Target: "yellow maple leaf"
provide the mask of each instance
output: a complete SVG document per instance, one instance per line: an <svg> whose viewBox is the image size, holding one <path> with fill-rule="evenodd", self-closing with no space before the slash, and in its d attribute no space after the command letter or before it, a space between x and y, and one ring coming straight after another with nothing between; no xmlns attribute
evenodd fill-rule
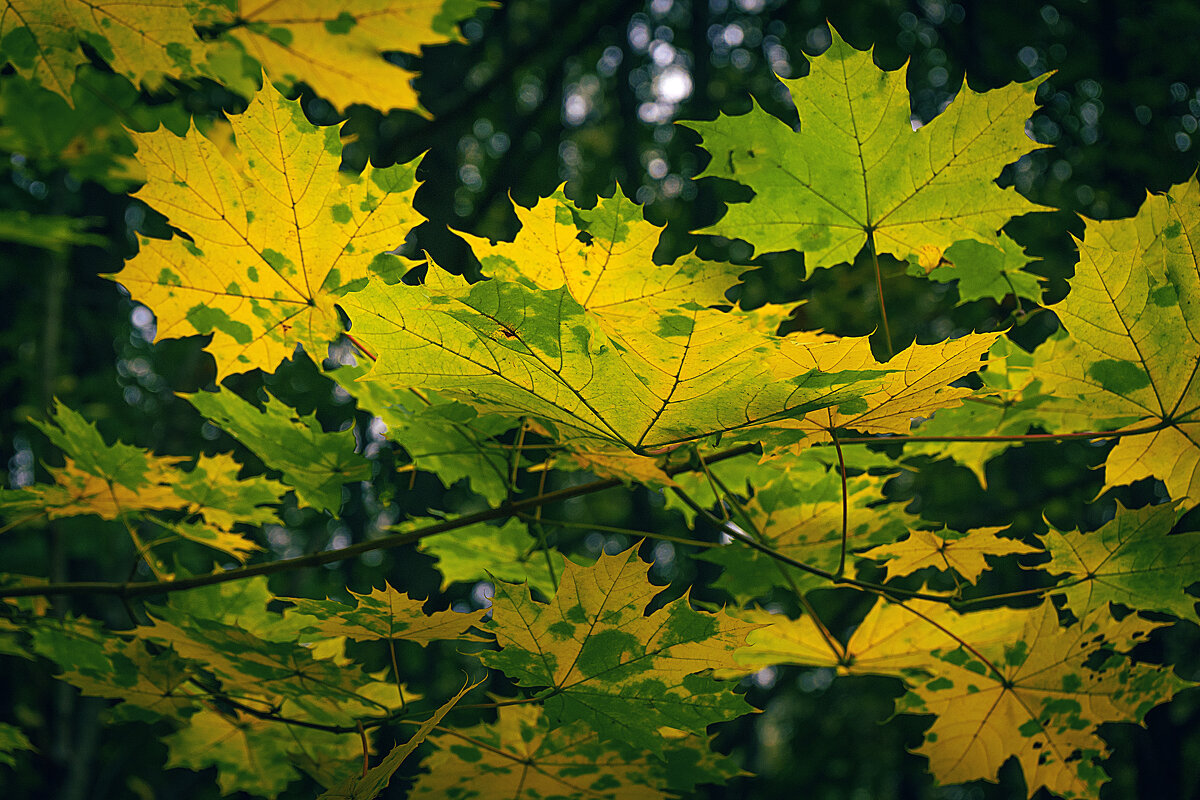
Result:
<svg viewBox="0 0 1200 800"><path fill-rule="evenodd" d="M1069 295L1053 308L1068 332L1035 351L1034 376L1041 378L1043 391L1065 408L1090 412L1092 430L1098 419L1108 418L1126 430L1154 429L1149 432L1121 437L1106 461L1105 489L1153 476L1164 481L1172 499L1200 498L1200 303L1200 254L1195 245L1200 238L1200 185L1195 178L1163 195L1149 196L1135 218L1099 222L1089 221Z"/></svg>
<svg viewBox="0 0 1200 800"><path fill-rule="evenodd" d="M488 3L439 0L289 0L276 1L242 0L227 12L227 22L240 22L227 33L259 61L273 79L305 83L340 110L357 103L368 105L385 112L392 109L417 109L419 105L411 81L416 73L402 68L384 58L386 50L418 54L422 46L460 40L453 23Z"/></svg>
<svg viewBox="0 0 1200 800"><path fill-rule="evenodd" d="M1002 764L1013 755L1021 764L1030 798L1042 785L1063 798L1096 798L1107 776L1095 761L1107 755L1107 746L1095 731L1103 722L1139 722L1148 710L1188 685L1166 668L1136 663L1109 650L1126 650L1162 623L1148 622L1131 613L1118 623L1104 607L1065 629L1049 601L1023 614L1024 628L1007 642L978 643L952 626L945 626L962 644L952 649L927 649L926 656L936 658L921 667L932 676L917 685L898 707L904 711L938 715L918 752L930 758L930 769L941 783L957 783L978 779L993 780Z"/></svg>
<svg viewBox="0 0 1200 800"><path fill-rule="evenodd" d="M86 44L102 56L116 72L126 76L136 85L143 82L151 88L159 86L167 76L179 77L188 73L193 62L198 62L204 46L193 29L194 20L188 5L177 0L139 0L135 3L89 2L82 0L7 0L0 12L0 36L4 41L4 57L25 77L60 94L70 103L74 102L71 91L77 67L89 62L80 45Z"/></svg>
<svg viewBox="0 0 1200 800"><path fill-rule="evenodd" d="M212 333L208 350L216 361L218 378L256 368L271 371L301 343L312 358L322 359L326 345L343 331L334 304L340 294L363 283L370 272L403 271L401 259L386 252L401 244L408 230L423 219L412 209L415 164L368 169L357 177L339 171L341 147L336 127L318 129L306 120L297 101L289 101L268 85L256 95L245 113L230 118L237 148L222 147L193 130L183 139L165 130L131 134L138 146L138 160L147 170L147 183L136 196L166 214L172 224L190 236L161 240L142 237L140 251L115 278L159 316L158 339Z"/></svg>
<svg viewBox="0 0 1200 800"><path fill-rule="evenodd" d="M385 589L373 588L369 594L351 593L358 603L354 607L332 600L315 600L304 598L283 597L279 598L295 605L295 613L312 617L315 621L311 629L329 637L346 637L359 641L402 639L425 644L437 640L456 639L462 636L470 626L478 621L478 614L468 614L447 610L427 615L422 609L423 601L410 598L388 584Z"/></svg>
<svg viewBox="0 0 1200 800"><path fill-rule="evenodd" d="M67 457L64 468L50 470L56 482L55 486L30 487L30 491L39 495L38 504L51 519L87 514L93 514L107 520L113 520L131 512L145 510L161 510L179 508L182 503L170 484L175 471L172 465L187 459L175 457L160 457L148 456L145 478L148 485L132 488L79 469L73 460Z"/></svg>
<svg viewBox="0 0 1200 800"><path fill-rule="evenodd" d="M1039 550L1014 539L1000 537L995 535L1008 526L976 528L961 536L945 537L929 531L912 531L906 540L879 546L861 554L864 558L887 559L887 579L908 575L918 570L931 567L940 571L953 570L974 584L988 565L984 557L1039 552Z"/></svg>

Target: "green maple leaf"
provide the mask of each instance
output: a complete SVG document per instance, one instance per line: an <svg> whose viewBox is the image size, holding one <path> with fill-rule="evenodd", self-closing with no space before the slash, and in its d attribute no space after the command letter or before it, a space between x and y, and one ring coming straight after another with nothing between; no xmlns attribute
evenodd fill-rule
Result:
<svg viewBox="0 0 1200 800"><path fill-rule="evenodd" d="M423 287L375 282L341 301L353 321L355 336L378 358L366 378L394 386L426 386L490 412L527 414L549 421L562 434L640 450L703 438L724 431L753 427L847 401L875 385L886 370L872 361L869 368L838 372L839 362L849 351L866 345L857 340L815 341L810 336L777 337L758 328L751 315L734 315L698 307L661 320L658 350L636 353L604 333L599 322L571 297L566 287L544 292L521 282L494 280L472 285L432 267Z"/></svg>
<svg viewBox="0 0 1200 800"><path fill-rule="evenodd" d="M1077 616L1114 602L1139 609L1167 612L1185 618L1194 617L1196 598L1185 593L1186 588L1197 581L1200 564L1200 533L1169 534L1181 515L1177 504L1169 503L1130 510L1118 504L1116 516L1097 530L1089 533L1049 530L1043 541L1053 560L1043 567L1053 573L1067 573L1060 581L1069 606Z"/></svg>
<svg viewBox="0 0 1200 800"><path fill-rule="evenodd" d="M660 590L646 580L648 566L637 560L635 547L615 556L602 555L593 567L580 567L568 561L555 597L548 605L533 601L526 586L497 582L490 629L502 650L484 655L484 662L527 687L549 687L544 706L554 722L585 721L601 736L652 752L661 752L666 744L657 731L665 727L702 734L706 726L747 712L744 700L717 681L695 673L734 666L732 654L754 627L721 612L713 614L691 610L686 600L678 600L646 616L645 606Z"/></svg>
<svg viewBox="0 0 1200 800"><path fill-rule="evenodd" d="M932 268L951 245L966 238L994 245L996 232L1013 217L1041 209L1009 188L1001 189L992 182L1004 166L1039 146L1025 134L1025 121L1034 110L1033 95L1041 79L978 94L964 85L955 101L929 123L914 131L904 74L879 70L868 51L856 51L831 30L833 41L826 53L811 59L807 77L784 81L800 116L798 132L755 105L747 115L684 124L698 131L713 159L700 177L713 176L737 181L754 189L755 197L748 203L734 204L720 221L699 232L746 240L759 252L802 250L808 271L850 261L871 240L876 253L887 253L904 262L911 257Z"/></svg>
<svg viewBox="0 0 1200 800"><path fill-rule="evenodd" d="M352 431L326 433L313 415L303 417L274 397L269 397L262 412L228 389L215 392L201 392L182 396L215 424L223 428L260 457L267 466L280 471L285 482L294 488L300 502L318 509L336 513L342 502L342 484L370 477L370 464L357 453Z"/></svg>
<svg viewBox="0 0 1200 800"><path fill-rule="evenodd" d="M1200 256L1194 243L1200 240L1200 185L1195 179L1162 195L1150 195L1135 218L1088 223L1069 295L1051 309L1059 316L1067 333L1038 348L1032 374L1041 380L1041 391L1056 398L1049 408L1061 407L1091 419L1085 430L1112 422L1111 428L1130 423L1126 429L1160 428L1143 434L1123 436L1106 458L1106 488L1153 476L1164 481L1172 499L1200 498Z"/></svg>
<svg viewBox="0 0 1200 800"><path fill-rule="evenodd" d="M378 382L356 380L368 371L364 368L341 368L331 373L331 377L356 398L360 408L378 416L387 428L385 436L403 447L412 460L413 467L432 473L448 488L458 480L468 480L473 490L495 505L510 496L509 473L513 466L510 449L495 438L520 425L517 418L494 414L481 414L463 402L442 399L434 393L426 393L404 388L390 388Z"/></svg>
<svg viewBox="0 0 1200 800"><path fill-rule="evenodd" d="M612 743L603 741L583 724L553 725L540 709L532 706L502 706L498 711L498 722L463 729L460 736L444 733L432 739L439 749L426 762L429 772L419 778L412 791L411 798L477 798L481 800L564 800L583 797L619 800L659 800L703 782L722 783L739 772L728 758L711 753L702 737L666 733L667 750L661 760L642 753L624 753Z"/></svg>
<svg viewBox="0 0 1200 800"><path fill-rule="evenodd" d="M443 576L443 590L451 583L458 581L471 582L494 578L513 583L527 583L548 597L554 594L552 575L562 574L564 566L563 556L556 550L550 550L548 560L545 552L537 551L537 541L522 522L510 519L501 526L482 524L465 527L448 534L424 539L419 544L420 550L437 558L436 568Z"/></svg>
<svg viewBox="0 0 1200 800"><path fill-rule="evenodd" d="M361 745L357 734L336 734L293 726L286 735L281 736L276 723L239 712L223 712L206 708L190 717L185 727L163 738L169 753L166 767L187 767L196 771L216 766L217 782L223 795L241 791L261 797L274 798L299 776L291 761L306 756L345 773L361 763Z"/></svg>
<svg viewBox="0 0 1200 800"><path fill-rule="evenodd" d="M1038 277L1021 269L1030 261L1019 244L1002 232L991 245L975 240L959 241L947 248L943 257L945 264L928 271L921 267L931 280L943 283L956 281L960 302L964 303L987 298L1000 302L1009 294L1038 303L1041 299L1041 289Z"/></svg>
<svg viewBox="0 0 1200 800"><path fill-rule="evenodd" d="M795 465L760 487L744 508L764 543L779 553L828 571L835 571L840 561L843 511L841 477L838 471L810 460ZM918 521L895 505L880 505L884 476L858 475L847 479L848 505L846 511L848 548L852 551L898 539ZM760 597L775 587L792 585L770 558L739 543L705 551L698 558L721 565L726 569L714 584L742 600ZM802 590L826 584L823 579L792 571L790 576Z"/></svg>

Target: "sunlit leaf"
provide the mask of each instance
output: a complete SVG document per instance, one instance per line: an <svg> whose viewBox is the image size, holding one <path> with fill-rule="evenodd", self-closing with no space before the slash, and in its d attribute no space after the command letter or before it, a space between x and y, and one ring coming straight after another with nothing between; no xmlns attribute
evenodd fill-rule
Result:
<svg viewBox="0 0 1200 800"><path fill-rule="evenodd" d="M713 614L691 610L686 600L677 600L647 616L644 608L659 590L645 579L649 567L637 559L635 547L615 556L602 555L593 567L580 567L568 561L556 595L548 606L531 600L527 586L498 582L488 630L496 635L501 652L486 654L484 661L524 686L552 688L545 698L546 711L555 722L584 721L604 738L625 742L652 752L662 752L665 743L655 732L663 726L702 734L707 724L732 718L750 710L742 698L717 681L695 673L710 669L736 666L732 654L754 627L721 612Z"/></svg>
<svg viewBox="0 0 1200 800"><path fill-rule="evenodd" d="M701 231L746 240L759 252L803 250L807 272L849 261L873 238L875 251L904 261L912 257L938 263L940 254L964 238L994 244L996 232L1015 216L1041 209L1011 188L1001 189L992 182L1006 165L1040 146L1025 134L1025 121L1035 109L1034 92L1041 79L978 94L963 84L956 99L935 118L915 131L903 73L879 70L868 51L857 51L832 30L832 44L822 55L809 58L809 75L793 80L782 79L800 115L798 132L755 105L747 115L686 124L700 133L712 159L702 174L742 182L756 192L751 202L732 204L723 219Z"/></svg>
<svg viewBox="0 0 1200 800"><path fill-rule="evenodd" d="M259 367L271 372L301 344L313 359L322 359L328 345L343 329L334 306L341 293L363 284L369 273L394 270L402 261L389 253L422 218L412 209L415 164L366 169L360 176L340 171L341 144L337 127L317 128L305 118L298 101L290 101L269 86L256 94L245 113L229 117L236 147L223 146L192 130L183 139L166 130L132 134L148 181L136 196L167 216L171 224L187 235L165 240L140 237L140 251L115 278L159 316L158 339L213 334L208 350L216 361L218 378Z"/></svg>

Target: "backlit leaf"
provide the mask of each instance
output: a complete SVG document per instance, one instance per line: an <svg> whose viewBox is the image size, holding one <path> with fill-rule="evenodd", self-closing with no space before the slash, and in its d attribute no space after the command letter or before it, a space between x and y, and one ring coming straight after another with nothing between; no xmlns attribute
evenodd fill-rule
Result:
<svg viewBox="0 0 1200 800"><path fill-rule="evenodd" d="M1130 511L1118 504L1116 517L1095 531L1089 533L1049 530L1043 539L1053 561L1044 568L1054 573L1066 572L1060 582L1070 608L1078 616L1114 601L1138 609L1168 612L1184 618L1193 618L1196 599L1183 591L1200 578L1200 533L1168 535L1181 514L1175 504L1163 504Z"/></svg>
<svg viewBox="0 0 1200 800"><path fill-rule="evenodd" d="M315 618L314 629L328 637L343 636L358 641L401 639L426 644L433 641L458 638L473 624L478 621L478 616L450 611L427 614L422 610L423 601L411 599L387 585L385 589L373 588L369 594L350 593L357 599L354 607L332 600L317 600L290 597L278 598L293 604L297 612Z"/></svg>
<svg viewBox="0 0 1200 800"><path fill-rule="evenodd" d="M465 728L460 735L441 733L432 740L439 748L425 763L430 771L418 779L411 798L502 800L565 800L577 798L609 798L613 800L657 800L668 797L667 789L688 790L694 783L721 782L738 772L726 758L709 753L702 737L664 735L668 749L663 761L641 754L622 753L616 745L600 740L595 732L580 724L554 725L534 705L500 707L498 722Z"/></svg>
<svg viewBox="0 0 1200 800"><path fill-rule="evenodd" d="M1011 188L1001 189L992 182L1006 165L1039 146L1025 134L1025 121L1034 110L1034 93L1040 79L979 94L963 84L956 99L934 119L915 131L903 73L879 70L868 51L857 51L832 30L832 44L821 56L811 57L809 75L793 80L782 79L800 115L798 132L755 105L747 115L686 124L700 133L712 159L703 174L741 182L756 192L749 203L733 204L723 219L701 231L745 240L758 252L803 250L807 271L852 261L872 235L875 249L903 261L943 252L960 240L973 239L989 244L1012 217L1040 209Z"/></svg>
<svg viewBox="0 0 1200 800"><path fill-rule="evenodd" d="M324 357L327 344L343 332L334 304L340 294L364 283L368 273L395 269L401 259L387 252L402 244L407 231L422 220L412 207L415 164L366 169L360 176L339 171L341 145L337 127L317 128L306 120L297 101L289 101L269 86L256 94L245 113L229 117L237 148L220 146L192 129L183 139L165 130L132 134L148 181L136 196L162 213L189 238L140 239L140 251L115 278L159 316L157 338L213 334L208 350L216 361L218 378L259 367L270 372L301 343L316 361Z"/></svg>
<svg viewBox="0 0 1200 800"><path fill-rule="evenodd" d="M906 540L876 547L862 554L863 557L887 561L887 579L908 575L923 568L933 568L942 571L953 570L973 584L988 565L985 557L1040 552L1039 550L1014 539L996 536L1005 526L1000 527L975 529L963 534L948 532L946 536L928 531L912 531Z"/></svg>
<svg viewBox="0 0 1200 800"><path fill-rule="evenodd" d="M1153 476L1164 481L1172 498L1200 497L1200 301L1200 261L1193 243L1200 239L1200 185L1195 178L1163 195L1150 195L1135 218L1099 222L1089 221L1069 295L1053 308L1069 333L1038 349L1035 374L1043 380L1044 390L1070 408L1090 414L1092 430L1100 418L1133 421L1130 430L1157 424L1163 429L1121 438L1107 457L1105 487L1116 486Z"/></svg>
<svg viewBox="0 0 1200 800"><path fill-rule="evenodd" d="M721 612L713 614L691 610L686 600L677 600L647 616L644 608L659 590L645 579L649 567L636 558L636 547L615 556L602 555L593 567L580 567L568 561L556 595L548 606L532 601L526 586L498 582L488 629L496 635L501 652L485 654L484 661L527 688L552 687L544 702L547 712L556 723L583 720L603 737L661 753L665 743L655 732L663 726L703 734L706 725L746 713L750 707L717 680L695 674L705 670L735 666L732 654L754 627Z"/></svg>
<svg viewBox="0 0 1200 800"><path fill-rule="evenodd" d="M294 488L301 503L323 510L335 512L342 506L342 484L370 477L370 467L367 461L355 452L355 442L351 431L325 433L315 416L303 417L274 397L268 397L264 410L260 411L230 390L202 392L182 396L203 414L247 446L269 466L280 471L285 481Z"/></svg>
<svg viewBox="0 0 1200 800"><path fill-rule="evenodd" d="M359 102L385 112L393 108L414 109L418 107L417 95L410 82L416 73L401 68L384 58L385 51L400 51L419 55L420 47L458 40L455 23L472 15L477 8L491 4L483 0L338 0L329 3L318 0L283 0L279 2L259 2L240 0L228 13L228 21L245 21L228 32L260 63L274 81L303 82L340 110Z"/></svg>

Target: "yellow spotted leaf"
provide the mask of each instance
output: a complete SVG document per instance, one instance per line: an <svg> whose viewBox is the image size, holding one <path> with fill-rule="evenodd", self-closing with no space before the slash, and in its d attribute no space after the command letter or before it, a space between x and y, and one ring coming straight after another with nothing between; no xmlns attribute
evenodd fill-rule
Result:
<svg viewBox="0 0 1200 800"><path fill-rule="evenodd" d="M1106 608L1099 608L1067 628L1062 627L1052 603L1046 602L1038 609L1022 613L1024 627L1007 641L977 641L954 624L938 620L961 640L959 647L926 647L925 678L918 682L914 673L908 677L914 688L898 705L902 711L937 715L918 753L929 757L931 771L940 783L956 783L979 779L992 780L1008 757L1016 757L1022 768L1030 798L1043 786L1064 799L1095 798L1108 776L1096 761L1107 756L1107 744L1096 734L1097 726L1107 722L1140 722L1147 711L1189 685L1166 668L1134 662L1118 652L1129 649L1162 623L1148 622L1132 614L1117 622ZM961 617L968 626L974 615Z"/></svg>
<svg viewBox="0 0 1200 800"><path fill-rule="evenodd" d="M478 622L479 615L445 611L426 614L422 609L423 601L415 600L387 585L385 589L373 588L369 594L350 593L356 598L356 606L350 606L330 599L320 600L287 597L279 598L293 604L297 613L312 617L317 621L310 627L325 636L334 637L342 636L358 641L402 639L425 644L437 640L456 639L462 636L470 626Z"/></svg>
<svg viewBox="0 0 1200 800"><path fill-rule="evenodd" d="M932 568L942 571L953 570L972 583L976 582L983 571L988 568L986 557L1041 552L1040 550L1013 539L996 536L1005 526L974 529L962 535L950 533L949 537L928 531L914 531L903 541L879 546L863 553L863 557L887 561L887 579L904 576L925 568Z"/></svg>
<svg viewBox="0 0 1200 800"><path fill-rule="evenodd" d="M343 328L333 304L343 292L364 284L369 273L405 272L402 259L387 252L401 244L409 229L423 219L411 207L416 186L413 164L367 169L360 176L339 172L341 145L336 127L317 128L306 120L297 101L289 101L268 85L255 96L246 112L230 118L237 148L221 146L192 130L182 139L165 130L132 134L148 181L136 196L161 212L187 236L163 240L141 237L139 252L115 278L159 316L158 338L213 334L208 350L216 361L218 378L256 368L271 371L300 344L318 361Z"/></svg>
<svg viewBox="0 0 1200 800"><path fill-rule="evenodd" d="M107 61L114 71L126 76L136 85L142 82L152 88L159 86L166 77L180 77L191 73L193 65L202 61L204 45L193 30L194 19L188 5L177 0L139 0L127 3L74 0L6 0L0 10L0 37L4 42L4 58L28 79L58 93L71 102L76 68L89 62L80 46L86 44Z"/></svg>
<svg viewBox="0 0 1200 800"><path fill-rule="evenodd" d="M1037 350L1033 374L1042 380L1041 390L1069 410L1090 414L1092 430L1100 419L1109 418L1128 431L1151 430L1122 437L1107 457L1104 487L1118 486L1149 477L1163 480L1172 499L1200 498L1200 264L1200 185L1195 178L1163 195L1150 195L1135 218L1107 221L1089 221L1069 295L1053 308L1068 332Z"/></svg>
<svg viewBox="0 0 1200 800"><path fill-rule="evenodd" d="M239 21L226 35L235 38L263 67L273 80L305 83L340 110L357 103L381 110L418 108L418 97L410 82L416 73L399 67L383 57L388 50L420 55L420 47L460 40L454 24L487 4L486 0L310 0L241 0L228 13L228 21Z"/></svg>
<svg viewBox="0 0 1200 800"><path fill-rule="evenodd" d="M663 761L645 753L626 753L613 743L601 741L595 732L580 723L553 726L540 709L531 705L500 707L496 723L473 726L458 733L444 732L432 739L439 749L425 762L429 771L419 777L410 797L426 800L468 796L486 800L542 800L546 798L594 798L598 800L662 800L701 782L720 783L738 772L725 757L714 755L700 736L663 735L669 748Z"/></svg>
<svg viewBox="0 0 1200 800"><path fill-rule="evenodd" d="M700 734L714 721L730 719L750 710L742 698L720 682L696 672L737 666L732 655L755 626L720 612L714 614L693 610L686 599L677 600L646 616L646 606L661 589L647 582L648 566L636 557L636 547L616 555L602 555L594 566L582 567L567 561L556 595L548 605L534 602L526 586L497 582L489 627L501 649L483 656L485 662L526 687L553 687L544 704L553 722L585 721L603 737L652 752L661 752L666 744L657 732L662 726Z"/></svg>

